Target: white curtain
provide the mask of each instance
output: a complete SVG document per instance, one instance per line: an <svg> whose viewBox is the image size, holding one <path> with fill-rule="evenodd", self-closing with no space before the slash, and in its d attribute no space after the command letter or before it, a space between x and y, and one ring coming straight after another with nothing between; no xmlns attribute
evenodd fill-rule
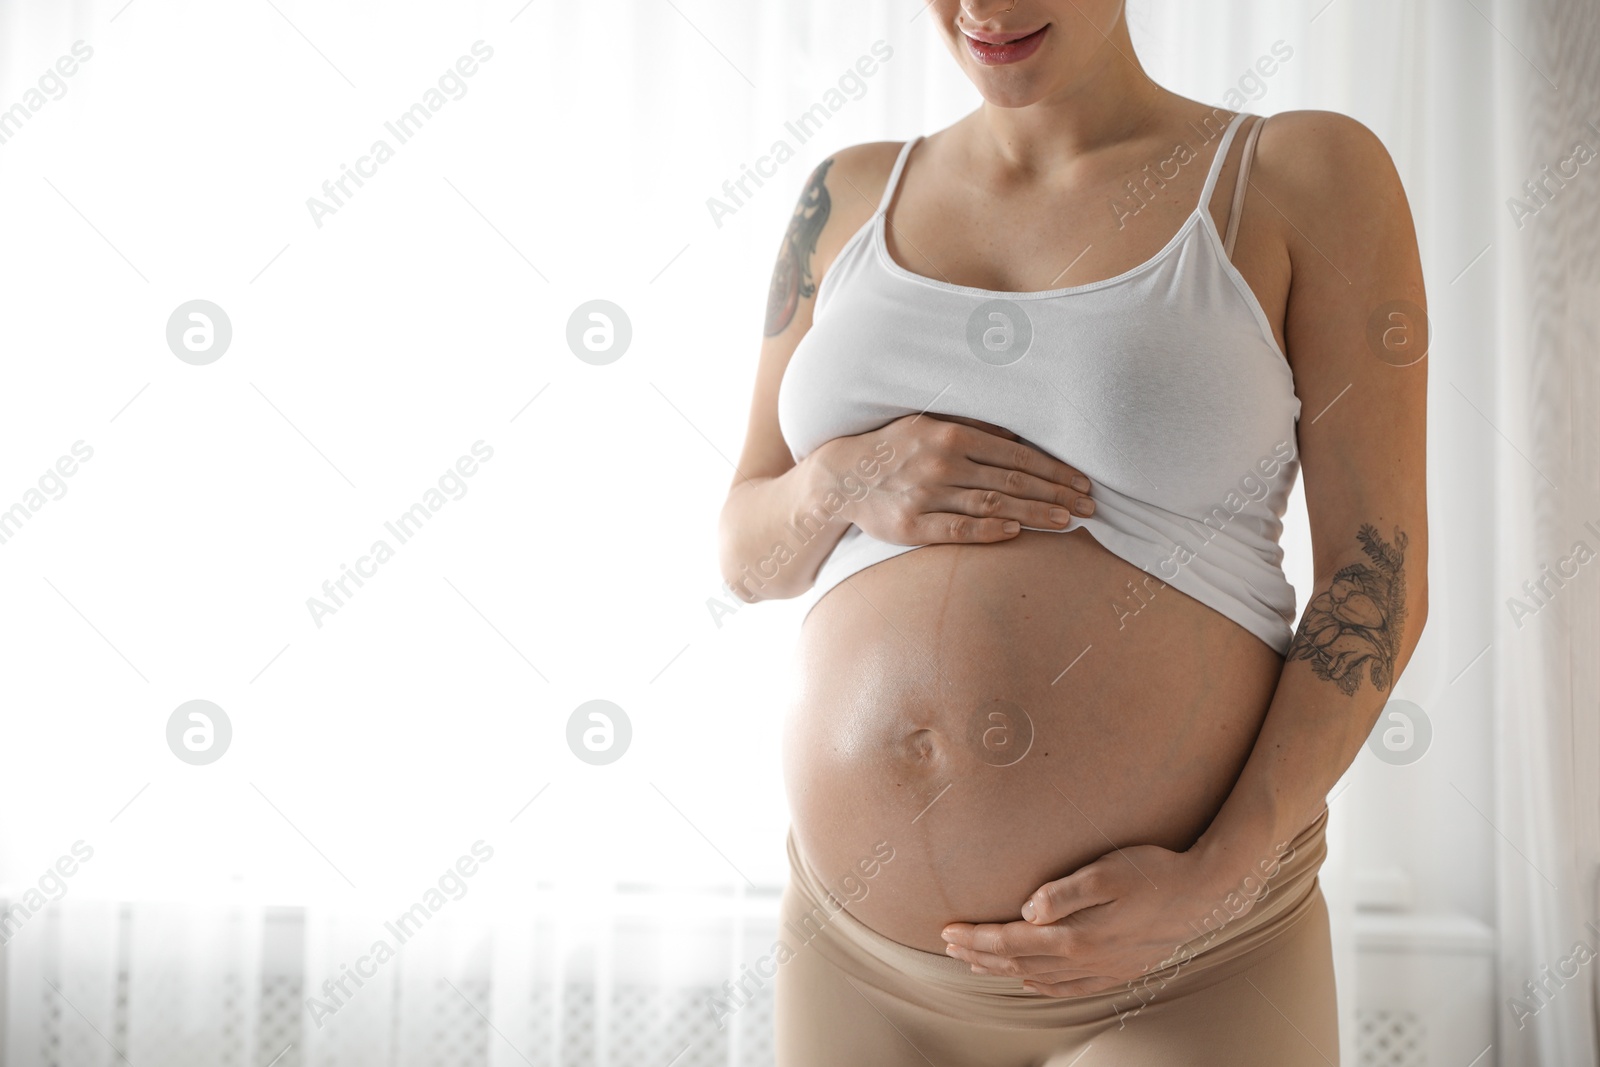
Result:
<svg viewBox="0 0 1600 1067"><path fill-rule="evenodd" d="M805 174L838 145L932 132L977 105L915 0L620 0L559 8L516 0L446 5L81 1L0 4L0 108L25 107L0 144L5 389L0 390L0 509L12 506L81 438L95 454L0 547L0 639L11 667L0 791L0 895L16 901L81 837L95 854L0 952L0 1046L9 1064L39 1064L51 1035L77 1049L60 1064L115 1062L184 1034L197 1063L413 1063L437 1049L471 1063L757 1065L769 1056L770 987L721 1020L709 1000L763 951L785 865L777 730L792 687L793 604L717 608L714 523L744 430L770 261ZM1345 1063L1356 1063L1382 1008L1358 982L1377 885L1409 886L1411 910L1494 929L1496 994L1446 1031L1494 1019L1482 1067L1595 1063L1595 964L1550 984L1596 917L1600 822L1600 601L1587 564L1517 626L1506 601L1600 533L1595 419L1600 162L1584 165L1518 226L1506 202L1584 143L1600 149L1600 35L1594 0L1130 1L1135 46L1156 80L1196 99L1263 113L1314 107L1350 113L1378 132L1398 162L1417 222L1430 296L1432 607L1428 631L1397 691L1432 717L1433 748L1406 768L1361 759L1336 792L1325 883L1338 941ZM319 1029L308 1005L481 839L495 855ZM316 622L306 605L481 440L495 451L412 539ZM205 768L178 762L162 735L173 708L201 696L229 711L234 748ZM163 331L176 306L212 299L232 318L232 348L207 367L176 360ZM566 726L579 704L603 697L627 710L632 746L616 763L591 767L568 750ZM634 340L615 364L580 362L566 345L569 316L597 297L626 309ZM1309 542L1298 503L1285 538L1290 576L1306 600ZM335 200L327 191L383 137L397 150ZM403 143L385 127L441 85L440 107ZM1531 979L1551 991L1521 1028L1510 1004ZM758 183L745 173L781 139L795 154ZM786 125L820 102L832 117L805 139ZM51 73L80 39L94 52L65 77Z"/></svg>
<svg viewBox="0 0 1600 1067"><path fill-rule="evenodd" d="M1594 952L1600 951L1600 592L1592 574L1600 535L1600 177L1600 6L1500 2L1493 7L1502 30L1519 51L1498 50L1494 74L1503 87L1493 113L1495 178L1504 195L1485 278L1499 297L1477 321L1493 331L1499 357L1484 382L1494 390L1484 408L1506 437L1494 453L1492 513L1496 542L1491 656L1495 659L1496 821L1503 831L1495 855L1506 1065L1596 1062L1600 1016Z"/></svg>

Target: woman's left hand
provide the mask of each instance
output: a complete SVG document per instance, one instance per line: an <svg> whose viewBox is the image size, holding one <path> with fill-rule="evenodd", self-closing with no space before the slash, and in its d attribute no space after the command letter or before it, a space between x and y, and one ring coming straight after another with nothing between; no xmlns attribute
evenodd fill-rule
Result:
<svg viewBox="0 0 1600 1067"><path fill-rule="evenodd" d="M1240 892L1194 851L1180 853L1150 844L1116 850L1035 891L1021 907L1024 920L1005 923L951 923L942 930L949 954L974 965L976 973L1021 977L1029 990L1059 997L1088 995L1123 986L1169 962L1186 943L1244 914L1253 903L1248 893Z"/></svg>

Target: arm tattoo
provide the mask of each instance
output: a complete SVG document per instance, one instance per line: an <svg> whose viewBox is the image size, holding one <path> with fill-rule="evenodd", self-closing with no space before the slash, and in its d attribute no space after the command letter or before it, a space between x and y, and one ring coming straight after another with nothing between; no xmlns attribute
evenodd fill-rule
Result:
<svg viewBox="0 0 1600 1067"><path fill-rule="evenodd" d="M812 297L817 289L811 280L810 261L819 236L827 221L831 206L831 198L824 184L825 175L834 161L830 158L821 163L813 173L796 206L781 247L770 285L765 327L765 336L774 336L782 332L792 320L802 298Z"/></svg>
<svg viewBox="0 0 1600 1067"><path fill-rule="evenodd" d="M1392 686L1405 615L1404 551L1409 539L1395 527L1393 544L1385 542L1371 524L1363 524L1356 536L1371 563L1352 563L1337 571L1328 590L1315 597L1308 606L1286 659L1307 659L1318 678L1335 682L1345 695L1354 695L1360 685L1364 664L1374 686L1382 692Z"/></svg>

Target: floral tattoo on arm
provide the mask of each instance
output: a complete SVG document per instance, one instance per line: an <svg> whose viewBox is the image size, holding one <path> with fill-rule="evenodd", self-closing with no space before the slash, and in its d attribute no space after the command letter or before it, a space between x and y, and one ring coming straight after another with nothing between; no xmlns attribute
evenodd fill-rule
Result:
<svg viewBox="0 0 1600 1067"><path fill-rule="evenodd" d="M1409 539L1396 527L1393 542L1385 542L1371 524L1363 524L1356 536L1370 562L1351 563L1335 573L1330 588L1310 601L1286 659L1308 660L1317 677L1335 683L1347 696L1356 694L1364 673L1379 691L1388 690L1393 683L1405 615L1404 551Z"/></svg>

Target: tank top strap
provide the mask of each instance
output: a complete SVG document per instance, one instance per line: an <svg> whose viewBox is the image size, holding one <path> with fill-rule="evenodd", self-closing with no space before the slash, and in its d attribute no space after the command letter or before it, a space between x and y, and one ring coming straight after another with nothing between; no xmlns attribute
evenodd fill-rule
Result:
<svg viewBox="0 0 1600 1067"><path fill-rule="evenodd" d="M1208 207L1233 138L1243 120L1251 116L1245 112L1239 112L1229 124L1214 154L1202 191L1197 209L1203 210Z"/></svg>
<svg viewBox="0 0 1600 1067"><path fill-rule="evenodd" d="M1258 137L1267 119L1262 118L1253 123L1242 148L1234 196L1230 208L1228 226L1224 241L1224 252L1231 258L1239 226L1248 185L1249 174Z"/></svg>
<svg viewBox="0 0 1600 1067"><path fill-rule="evenodd" d="M902 146L888 178L887 183L877 210L878 216L884 216L897 187L911 149L922 139L922 135L918 135L906 141Z"/></svg>

